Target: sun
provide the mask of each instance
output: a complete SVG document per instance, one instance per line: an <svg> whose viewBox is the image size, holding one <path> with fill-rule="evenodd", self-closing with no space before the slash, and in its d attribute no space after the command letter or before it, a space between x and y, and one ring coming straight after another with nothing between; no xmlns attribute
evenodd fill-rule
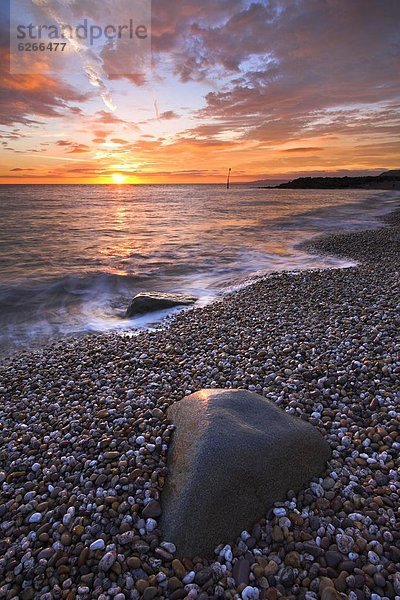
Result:
<svg viewBox="0 0 400 600"><path fill-rule="evenodd" d="M127 178L126 176L119 173L116 173L112 175L113 182L118 185L124 184Z"/></svg>

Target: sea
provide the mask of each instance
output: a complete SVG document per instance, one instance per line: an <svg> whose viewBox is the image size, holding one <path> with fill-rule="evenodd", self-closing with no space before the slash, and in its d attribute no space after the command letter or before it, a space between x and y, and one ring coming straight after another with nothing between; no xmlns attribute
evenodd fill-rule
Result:
<svg viewBox="0 0 400 600"><path fill-rule="evenodd" d="M143 291L190 293L198 297L197 306L206 304L262 275L274 272L351 266L353 262L333 257L310 254L298 246L301 242L325 234L379 227L379 217L399 205L399 193L390 191L257 189L248 185L233 185L230 190L217 185L0 185L0 350L2 354L30 348L62 337L87 333L116 331L123 335L158 326L171 311L163 311L132 319L125 318L126 309L134 294Z"/></svg>

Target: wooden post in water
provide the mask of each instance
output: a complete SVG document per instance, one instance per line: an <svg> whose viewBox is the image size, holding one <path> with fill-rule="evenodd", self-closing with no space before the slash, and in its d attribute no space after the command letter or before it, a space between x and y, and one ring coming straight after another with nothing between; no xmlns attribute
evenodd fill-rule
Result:
<svg viewBox="0 0 400 600"><path fill-rule="evenodd" d="M232 169L230 168L229 167L227 182L227 189L230 189L230 177Z"/></svg>

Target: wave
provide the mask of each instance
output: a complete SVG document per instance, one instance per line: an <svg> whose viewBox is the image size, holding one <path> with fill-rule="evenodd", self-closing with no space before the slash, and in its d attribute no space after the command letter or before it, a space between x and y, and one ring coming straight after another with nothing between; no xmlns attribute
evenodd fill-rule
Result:
<svg viewBox="0 0 400 600"><path fill-rule="evenodd" d="M70 275L54 281L26 281L17 285L0 285L0 346L24 346L36 339L90 331L104 331L117 327L127 327L131 324L123 319L128 302L139 289L147 289L147 276L135 276L104 273L87 275Z"/></svg>
<svg viewBox="0 0 400 600"><path fill-rule="evenodd" d="M364 228L378 223L376 217L398 204L399 196L389 192L372 193L333 191L253 190L233 189L229 195L221 188L168 188L161 194L158 188L129 187L125 201L103 203L104 188L76 189L75 195L61 187L51 193L56 196L50 207L46 193L38 201L36 185L25 189L13 190L13 197L1 194L3 220L0 226L0 344L4 349L41 343L58 336L148 326L165 316L165 312L130 321L124 318L128 302L138 291L149 290L186 293L200 297L200 305L247 282L250 278L274 271L343 266L341 259L306 254L297 244L311 237L340 229Z"/></svg>
<svg viewBox="0 0 400 600"><path fill-rule="evenodd" d="M50 309L62 306L78 304L83 300L94 299L99 296L116 296L127 295L148 278L144 276L134 276L103 273L85 275L68 275L57 280L43 281L27 281L14 285L0 285L0 315L10 311L14 313L19 305L24 308L24 312L33 310L36 305L45 305Z"/></svg>

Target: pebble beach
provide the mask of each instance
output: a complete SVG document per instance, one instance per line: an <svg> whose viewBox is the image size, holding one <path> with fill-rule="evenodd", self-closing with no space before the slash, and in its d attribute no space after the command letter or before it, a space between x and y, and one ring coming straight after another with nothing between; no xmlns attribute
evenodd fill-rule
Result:
<svg viewBox="0 0 400 600"><path fill-rule="evenodd" d="M312 250L358 261L357 267L272 274L203 308L194 308L173 317L163 329L129 337L113 334L68 338L49 346L4 360L0 368L0 599L133 600L141 598L235 599L400 600L400 410L400 349L399 326L400 210L387 217L381 229L325 237L312 242ZM332 456L323 474L297 495L291 491L249 531L243 531L234 544L222 543L211 556L177 560L174 547L160 532L161 494L168 474L167 455L174 428L165 415L170 404L199 389L212 388L246 388L274 401L280 408L316 426L330 445Z"/></svg>

